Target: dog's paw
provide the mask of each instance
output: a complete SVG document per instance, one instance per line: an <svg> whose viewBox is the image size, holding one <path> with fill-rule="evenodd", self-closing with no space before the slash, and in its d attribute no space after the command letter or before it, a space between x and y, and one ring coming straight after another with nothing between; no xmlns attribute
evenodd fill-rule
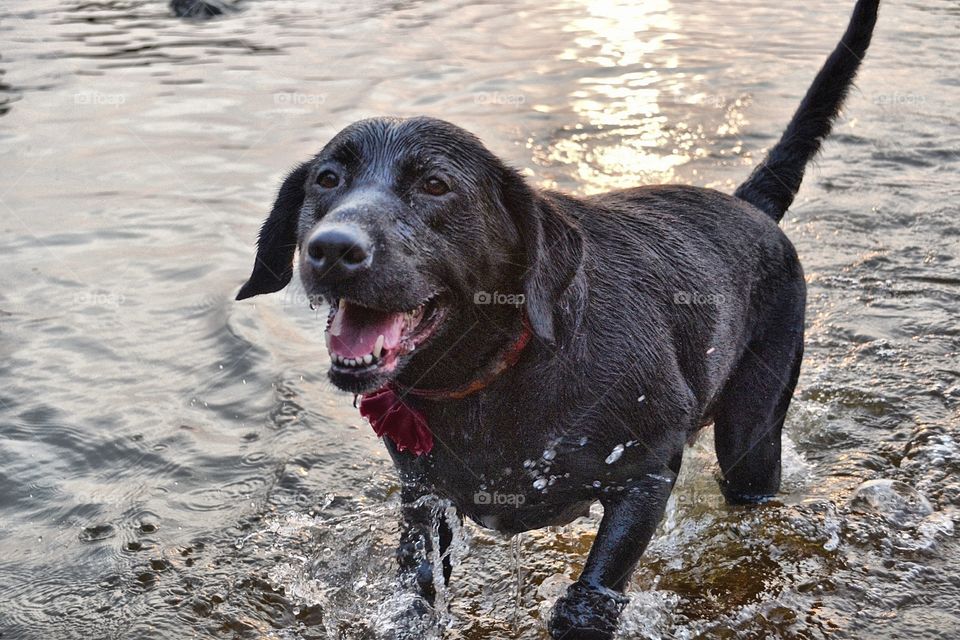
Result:
<svg viewBox="0 0 960 640"><path fill-rule="evenodd" d="M375 640L421 640L425 637L433 635L439 624L439 619L436 612L431 605L418 594L408 592L404 593L401 585L400 593L382 605L373 622L372 628L376 630Z"/></svg>
<svg viewBox="0 0 960 640"><path fill-rule="evenodd" d="M400 581L406 586L415 588L418 593L431 605L436 601L436 590L434 582L433 565L427 560L418 558L418 554L412 551L412 545L403 545L398 552Z"/></svg>
<svg viewBox="0 0 960 640"><path fill-rule="evenodd" d="M750 506L766 504L776 499L776 488L766 492L746 491L735 489L719 472L715 474L715 478L728 506Z"/></svg>
<svg viewBox="0 0 960 640"><path fill-rule="evenodd" d="M435 604L436 596L436 591L433 574L433 567L431 563L427 561L423 561L419 565L416 570L414 578L419 592L426 601L431 605Z"/></svg>
<svg viewBox="0 0 960 640"><path fill-rule="evenodd" d="M576 582L569 587L566 592L557 602L553 609L549 627L551 635L554 639L575 640L610 640L616 631L620 614L628 601L627 597L615 591L601 587L595 587Z"/></svg>

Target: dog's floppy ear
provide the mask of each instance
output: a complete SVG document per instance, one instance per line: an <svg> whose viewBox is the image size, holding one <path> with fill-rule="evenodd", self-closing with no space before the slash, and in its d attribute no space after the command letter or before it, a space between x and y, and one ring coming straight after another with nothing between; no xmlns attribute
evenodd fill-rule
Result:
<svg viewBox="0 0 960 640"><path fill-rule="evenodd" d="M242 300L257 295L278 291L284 288L292 278L297 229L299 213L304 197L304 187L310 164L305 162L292 171L282 183L270 214L261 227L258 240L258 248L252 274L237 294L236 300Z"/></svg>
<svg viewBox="0 0 960 640"><path fill-rule="evenodd" d="M508 170L504 182L503 196L506 208L511 212L520 234L522 247L526 258L523 284L525 309L532 329L537 336L549 344L572 337L580 323L586 302L586 284L582 267L584 255L583 235L577 223L557 206L536 194L516 171Z"/></svg>

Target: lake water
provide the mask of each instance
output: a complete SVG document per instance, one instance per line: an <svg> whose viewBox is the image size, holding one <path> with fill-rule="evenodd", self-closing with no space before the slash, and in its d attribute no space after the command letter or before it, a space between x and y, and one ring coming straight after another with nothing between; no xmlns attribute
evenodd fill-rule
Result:
<svg viewBox="0 0 960 640"><path fill-rule="evenodd" d="M820 64L838 39L854 2L817 0L789 5L762 1L578 0L543 2L250 0L224 19L197 23L173 19L162 1L33 0L0 5L0 223L0 638L8 639L375 638L405 601L392 584L398 501L396 480L384 450L344 395L325 381L324 311L311 312L297 289L239 304L231 299L252 265L254 238L284 172L316 151L337 130L362 116L429 114L464 125L538 184L584 194L637 184L679 182L732 190L779 135ZM709 435L693 446L663 526L633 579L623 638L960 638L960 321L960 6L953 0L885 2L871 51L841 121L783 223L803 259L810 287L807 359L787 424L786 481L780 503L752 510L726 508L716 488ZM471 524L458 534L446 638L545 638L544 613L582 565L598 519L507 541ZM861 483L877 478L901 481L902 505L888 487L853 495Z"/></svg>

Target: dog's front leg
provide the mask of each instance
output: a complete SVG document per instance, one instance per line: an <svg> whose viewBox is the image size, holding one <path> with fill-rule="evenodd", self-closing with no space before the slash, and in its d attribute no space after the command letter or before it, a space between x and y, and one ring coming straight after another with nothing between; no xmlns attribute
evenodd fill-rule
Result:
<svg viewBox="0 0 960 640"><path fill-rule="evenodd" d="M453 533L444 513L438 506L436 500L431 499L432 489L419 476L402 474L402 517L400 542L397 553L401 582L415 586L427 601L433 604L436 596L433 568L434 532L436 532L439 545L438 554L442 559L444 584L449 581L452 569L450 558L446 554L453 537Z"/></svg>
<svg viewBox="0 0 960 640"><path fill-rule="evenodd" d="M568 640L608 640L615 633L621 611L627 602L623 590L632 572L650 540L662 516L679 468L679 455L675 462L661 472L647 474L641 479L625 486L623 491L613 493L601 500L605 511L599 529L581 576L556 603L550 624L552 638Z"/></svg>
<svg viewBox="0 0 960 640"><path fill-rule="evenodd" d="M451 560L446 553L453 538L453 534L445 513L436 497L435 487L428 477L429 462L425 458L399 451L396 445L387 437L383 441L399 473L401 488L401 532L397 555L399 567L399 577L402 584L414 587L432 606L436 596L432 559L434 555L434 532L439 542L439 555L443 560L443 574L445 585L449 580L452 569Z"/></svg>

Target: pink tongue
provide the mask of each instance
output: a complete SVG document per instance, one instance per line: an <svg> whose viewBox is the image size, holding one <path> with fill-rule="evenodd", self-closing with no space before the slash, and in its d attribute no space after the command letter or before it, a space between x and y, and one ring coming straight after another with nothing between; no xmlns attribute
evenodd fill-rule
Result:
<svg viewBox="0 0 960 640"><path fill-rule="evenodd" d="M399 345L405 318L405 313L388 313L375 311L347 303L338 310L329 329L331 353L348 358L362 357L372 352L380 335L384 336L383 349L388 351L394 349Z"/></svg>

